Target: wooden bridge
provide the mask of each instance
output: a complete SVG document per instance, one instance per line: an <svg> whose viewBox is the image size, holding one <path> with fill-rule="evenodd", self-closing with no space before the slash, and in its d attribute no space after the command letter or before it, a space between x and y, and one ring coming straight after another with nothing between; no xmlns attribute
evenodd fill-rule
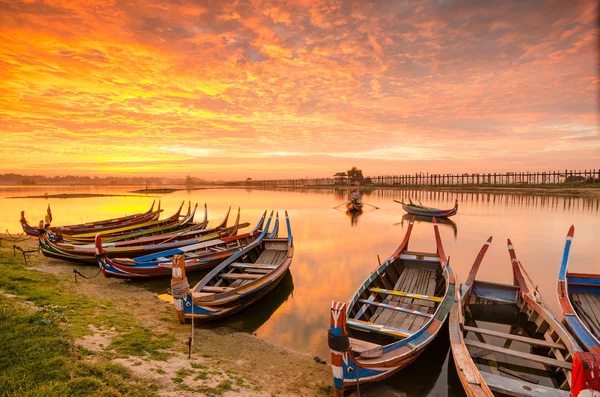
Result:
<svg viewBox="0 0 600 397"><path fill-rule="evenodd" d="M244 181L235 184L258 186L294 187L309 186L356 185L389 186L425 187L438 186L512 186L535 185L548 185L570 183L600 183L600 169L595 170L575 170L531 172L481 173L444 174L437 174L421 173L401 175L384 175L367 177L359 181L338 178L312 178Z"/></svg>

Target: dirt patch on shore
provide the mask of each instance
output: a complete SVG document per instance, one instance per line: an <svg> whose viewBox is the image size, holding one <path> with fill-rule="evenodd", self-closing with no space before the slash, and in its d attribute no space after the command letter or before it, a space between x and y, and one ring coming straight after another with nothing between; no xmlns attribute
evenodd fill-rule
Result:
<svg viewBox="0 0 600 397"><path fill-rule="evenodd" d="M45 257L38 253L28 254L28 269L51 274L57 277L65 290L103 301L121 312L130 314L139 322L155 334L164 334L174 337L176 341L164 360L151 358L147 356L118 356L111 360L122 364L141 377L152 379L163 387L157 392L162 396L185 396L189 395L222 396L326 396L332 393L332 382L331 369L326 365L316 363L313 357L283 348L246 333L234 332L227 328L209 329L197 324L194 333L195 342L191 359L187 357L188 346L185 342L191 334L191 326L180 324L171 303L158 299L157 294L129 282L117 279L108 279L101 275L86 280L79 277L77 283L73 275L73 267L90 278L97 273L96 268L78 265ZM78 339L75 344L92 352L102 354L115 354L110 346L112 342L123 336L113 329L90 326L90 334ZM21 242L23 249L34 249L38 240ZM165 289L171 280L165 278Z"/></svg>

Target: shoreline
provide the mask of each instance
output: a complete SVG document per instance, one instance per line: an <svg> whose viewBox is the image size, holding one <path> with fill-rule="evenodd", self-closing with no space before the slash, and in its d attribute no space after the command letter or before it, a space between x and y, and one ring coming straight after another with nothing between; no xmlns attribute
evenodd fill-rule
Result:
<svg viewBox="0 0 600 397"><path fill-rule="evenodd" d="M124 280L106 278L93 267L47 258L38 253L28 253L26 266L21 255L13 256L13 243L27 250L34 249L38 240L34 238L17 239L0 233L0 263L6 264L0 278L0 308L25 306L33 309L33 313L58 310L61 315L43 321L50 321L59 328L78 358L73 359L74 364L117 365L131 375L125 378L132 384L151 385L152 395L169 397L173 396L216 395L257 397L282 396L329 396L333 393L331 367L317 362L311 355L283 347L250 334L225 327L205 327L200 323L195 324L192 358L188 358L188 341L192 323L180 324L172 304L159 299L157 294ZM74 267L91 278L75 281L73 275ZM50 367L40 365L38 371L40 376L49 376ZM27 286L21 283L24 278L28 280ZM165 285L171 281L166 277Z"/></svg>

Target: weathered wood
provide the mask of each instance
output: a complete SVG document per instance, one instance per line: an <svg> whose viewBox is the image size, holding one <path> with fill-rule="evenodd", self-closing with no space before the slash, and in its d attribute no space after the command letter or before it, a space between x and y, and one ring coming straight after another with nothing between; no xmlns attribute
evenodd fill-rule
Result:
<svg viewBox="0 0 600 397"><path fill-rule="evenodd" d="M355 352L360 354L360 357L369 358L373 358L380 357L383 353L383 346L381 345L358 339L353 338L349 338L351 350Z"/></svg>
<svg viewBox="0 0 600 397"><path fill-rule="evenodd" d="M560 368L571 369L573 364L567 362L545 357L504 348L497 346L489 344L479 342L471 340L465 340L466 345L487 350L494 352L506 354L506 355L520 358L531 361L537 362L551 366Z"/></svg>
<svg viewBox="0 0 600 397"><path fill-rule="evenodd" d="M419 299L424 300L435 302L441 302L443 298L439 297L422 295L394 290L388 290L377 288L371 288L370 291L384 294L393 295L415 299Z"/></svg>
<svg viewBox="0 0 600 397"><path fill-rule="evenodd" d="M201 291L208 292L218 292L216 293L225 292L233 289L235 288L226 287L210 286L206 286L202 288L201 287Z"/></svg>
<svg viewBox="0 0 600 397"><path fill-rule="evenodd" d="M224 274L221 274L217 276L223 279L238 280L246 280L257 279L263 277L262 275L256 274L236 273L228 273Z"/></svg>
<svg viewBox="0 0 600 397"><path fill-rule="evenodd" d="M510 396L519 397L569 397L570 393L566 391L556 389L549 387L532 384L515 379L511 379L501 376L492 374L485 372L481 372L481 376L491 390L503 394Z"/></svg>
<svg viewBox="0 0 600 397"><path fill-rule="evenodd" d="M359 302L364 303L369 305L373 305L378 307L382 307L384 309L394 310L407 313L407 314L411 314L430 318L431 314L419 312L419 311L407 309L397 306L376 302L371 301L363 299L359 299Z"/></svg>
<svg viewBox="0 0 600 397"><path fill-rule="evenodd" d="M531 345L540 346L551 348L566 349L565 344L553 343L543 340L512 334L495 331L486 329L467 326L463 326L463 330L480 334L488 335L502 338L521 342L526 343Z"/></svg>
<svg viewBox="0 0 600 397"><path fill-rule="evenodd" d="M510 375L517 378L521 379L527 382L535 384L539 384L539 380L521 373L516 371L514 371L504 367L498 367L499 371Z"/></svg>
<svg viewBox="0 0 600 397"><path fill-rule="evenodd" d="M246 269L275 269L277 266L269 264L249 263L245 263L235 262L230 264L231 267Z"/></svg>

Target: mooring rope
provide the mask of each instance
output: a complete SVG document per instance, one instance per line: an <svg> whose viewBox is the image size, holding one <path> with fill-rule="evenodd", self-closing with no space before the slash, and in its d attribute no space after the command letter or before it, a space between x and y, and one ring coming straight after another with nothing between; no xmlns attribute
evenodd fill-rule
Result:
<svg viewBox="0 0 600 397"><path fill-rule="evenodd" d="M176 282L171 281L171 289L172 295L174 299L184 299L188 296L190 295L190 289L188 281L186 276L183 280Z"/></svg>
<svg viewBox="0 0 600 397"><path fill-rule="evenodd" d="M96 277L100 274L101 270L99 267L98 272L96 275L89 277L87 277L81 273L75 268L73 268L72 273L73 271L74 275L76 283L77 283L77 275L81 276L82 277L87 280L92 279Z"/></svg>
<svg viewBox="0 0 600 397"><path fill-rule="evenodd" d="M28 240L29 238L28 236L24 237L22 236L26 233L22 232L16 236L14 236L10 233L8 229L7 229L5 234L11 239L15 242ZM6 237L3 237L3 239L8 240Z"/></svg>

